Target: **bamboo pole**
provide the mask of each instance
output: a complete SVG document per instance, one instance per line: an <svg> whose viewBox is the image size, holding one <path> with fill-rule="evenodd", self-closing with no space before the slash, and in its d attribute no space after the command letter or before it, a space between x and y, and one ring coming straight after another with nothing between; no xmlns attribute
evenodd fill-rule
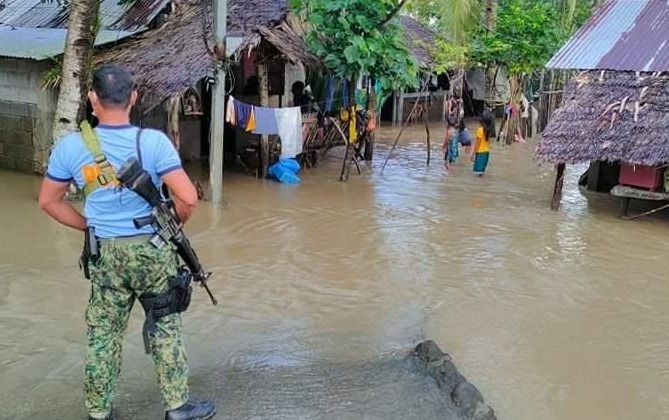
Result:
<svg viewBox="0 0 669 420"><path fill-rule="evenodd" d="M342 165L342 169L340 175L340 179L341 181L346 169L346 162L348 155L350 151L350 145L348 141L348 138L335 119L331 117L328 117L334 127L339 134L342 139L347 145L345 153L344 161Z"/></svg>
<svg viewBox="0 0 669 420"><path fill-rule="evenodd" d="M397 135L395 140L382 166L380 174L383 175L385 168L387 164L403 133L407 126L409 121L416 109L419 101L416 101L413 106L409 114L403 123L402 127ZM427 84L426 82L423 88L423 92L427 90Z"/></svg>
<svg viewBox="0 0 669 420"><path fill-rule="evenodd" d="M429 117L429 107L424 113L423 118L425 126L426 133L427 153L427 158L426 165L428 166L430 165L431 155L431 142L430 138ZM426 90L426 94L425 98L427 99L428 94Z"/></svg>
<svg viewBox="0 0 669 420"><path fill-rule="evenodd" d="M353 146L357 140L357 128L356 124L357 120L357 110L355 94L356 93L357 75L351 78L349 86L349 128L347 146L340 176L340 181L345 182L348 180L350 169L350 165L355 153Z"/></svg>
<svg viewBox="0 0 669 420"><path fill-rule="evenodd" d="M370 77L370 84L368 87L368 101L367 105L368 113L368 128L369 126L370 122L373 128L372 130L364 129L367 131L366 140L364 151L364 160L369 161L373 160L373 154L374 148L376 127L378 120L377 100L375 88L376 82L375 77ZM372 118L376 121L372 123Z"/></svg>
<svg viewBox="0 0 669 420"><path fill-rule="evenodd" d="M268 71L267 65L264 61L257 64L258 73L259 93L261 106L266 107L269 105L269 94ZM266 179L268 175L269 157L269 137L266 135L261 135L260 146L260 174L262 179Z"/></svg>

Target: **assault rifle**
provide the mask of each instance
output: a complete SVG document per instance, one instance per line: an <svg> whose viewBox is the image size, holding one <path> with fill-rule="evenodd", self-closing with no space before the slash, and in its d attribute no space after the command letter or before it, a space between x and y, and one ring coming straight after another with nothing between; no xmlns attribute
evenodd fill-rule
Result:
<svg viewBox="0 0 669 420"><path fill-rule="evenodd" d="M207 285L207 281L211 274L205 271L189 241L183 232L183 225L176 213L173 201L168 199L164 199L152 181L150 176L142 167L138 159L134 157L127 160L117 172L117 179L125 187L142 197L153 208L150 216L136 218L132 221L137 229L150 225L154 228L156 232L149 241L157 248L161 248L170 242L176 246L177 252L185 264L193 280L199 283L205 290L214 305L218 303Z"/></svg>

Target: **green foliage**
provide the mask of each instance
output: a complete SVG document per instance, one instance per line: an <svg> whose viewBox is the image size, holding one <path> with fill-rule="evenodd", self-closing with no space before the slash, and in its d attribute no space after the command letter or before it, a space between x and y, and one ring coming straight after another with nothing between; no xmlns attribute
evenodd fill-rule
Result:
<svg viewBox="0 0 669 420"><path fill-rule="evenodd" d="M469 63L470 47L468 41L472 35L476 32L477 26L482 17L483 11L481 0L410 0L407 4L408 11L423 24L435 31L437 39L433 48L434 60L436 64L435 69L438 73L457 68L465 68Z"/></svg>
<svg viewBox="0 0 669 420"><path fill-rule="evenodd" d="M291 6L307 24L306 40L312 51L323 59L326 66L337 77L351 79L364 74L372 75L385 86L398 88L416 84L419 65L407 50L404 32L398 25L394 17L399 3L395 0L291 0Z"/></svg>
<svg viewBox="0 0 669 420"><path fill-rule="evenodd" d="M60 85L62 78L62 62L54 57L50 57L51 65L49 69L45 72L43 83L43 89L47 90L50 89L56 89Z"/></svg>
<svg viewBox="0 0 669 420"><path fill-rule="evenodd" d="M412 15L419 19L422 23L436 31L440 35L454 43L459 45L464 46L469 36L475 29L483 14L483 8L480 0L410 0L407 4L407 8Z"/></svg>
<svg viewBox="0 0 669 420"><path fill-rule="evenodd" d="M595 0L498 0L497 33L488 34L483 24L487 0L409 0L407 8L413 16L437 32L439 40L436 44L436 62L439 70L465 67L470 64L484 64L492 61L509 67L512 73L528 72L532 69L542 67L570 35L578 29L590 16L594 8L599 2Z"/></svg>
<svg viewBox="0 0 669 420"><path fill-rule="evenodd" d="M572 32L574 32L582 26L593 13L601 2L596 0L574 0L576 1L573 19L571 26L567 28Z"/></svg>
<svg viewBox="0 0 669 420"><path fill-rule="evenodd" d="M483 29L479 30L471 50L473 60L480 63L487 63L492 62L506 66L512 75L529 73L535 69L543 67L553 54L557 51L570 35L570 30L562 25L558 9L554 1L544 0L501 0L497 20L497 28L495 32L488 33Z"/></svg>
<svg viewBox="0 0 669 420"><path fill-rule="evenodd" d="M459 45L442 38L438 38L434 50L434 59L436 63L435 70L436 73L442 73L454 69L461 69L466 68L469 63L469 57L470 51L467 45Z"/></svg>

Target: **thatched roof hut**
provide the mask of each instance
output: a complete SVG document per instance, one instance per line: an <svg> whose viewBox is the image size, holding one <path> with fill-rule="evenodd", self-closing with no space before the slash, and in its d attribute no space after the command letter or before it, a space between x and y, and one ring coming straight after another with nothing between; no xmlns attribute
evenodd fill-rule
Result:
<svg viewBox="0 0 669 420"><path fill-rule="evenodd" d="M404 29L407 42L407 46L412 55L418 60L421 67L430 69L434 64L434 60L432 51L436 40L436 34L431 30L410 16L400 16L400 24Z"/></svg>
<svg viewBox="0 0 669 420"><path fill-rule="evenodd" d="M139 86L143 108L146 112L166 99L182 94L205 77L212 74L216 64L212 50L214 44L211 29L212 21L211 10L202 6L201 0L181 0L172 2L173 10L162 27L147 32L116 47L98 52L94 58L95 64L112 62L123 65L132 71ZM274 53L293 63L313 64L318 61L307 49L294 19L289 18L289 11L285 0L230 0L228 6L228 36L242 38L242 47L248 49L265 45L264 51ZM233 51L227 51L228 55L232 55Z"/></svg>
<svg viewBox="0 0 669 420"><path fill-rule="evenodd" d="M555 113L544 132L536 152L537 158L541 161L555 164L594 161L618 161L642 165L657 165L669 162L669 80L669 74L608 71L592 71L582 73L571 80L566 88L563 105Z"/></svg>
<svg viewBox="0 0 669 420"><path fill-rule="evenodd" d="M275 57L280 57L289 61L294 64L299 63L303 64L309 67L318 67L322 66L321 60L311 53L304 39L304 34L301 25L293 14L288 14L281 22L271 27L263 26L256 27L251 33L247 35L242 43L237 49L237 54L242 54L249 51L263 48L265 59L271 59Z"/></svg>
<svg viewBox="0 0 669 420"><path fill-rule="evenodd" d="M215 65L203 40L210 37L204 33L202 10L196 5L201 2L194 0L175 4L174 9L167 19L166 23L159 28L145 33L116 47L95 53L94 64L109 63L120 64L131 70L138 84L144 107L151 108L161 103L164 99L182 93L209 74Z"/></svg>

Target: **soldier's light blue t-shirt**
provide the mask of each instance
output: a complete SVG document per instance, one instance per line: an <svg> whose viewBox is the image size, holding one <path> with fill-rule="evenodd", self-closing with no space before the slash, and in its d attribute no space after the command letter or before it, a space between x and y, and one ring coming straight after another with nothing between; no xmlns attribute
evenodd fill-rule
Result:
<svg viewBox="0 0 669 420"><path fill-rule="evenodd" d="M151 208L145 200L127 188L110 187L99 188L89 195L85 201L84 210L88 225L95 227L97 237L110 238L133 236L140 234L153 233L153 229L148 225L140 230L136 229L133 223L134 218L145 216L151 214ZM94 163L94 157L86 147L80 133L73 133L61 139L57 144L51 154L46 176L54 181L67 182L74 180L80 188L85 184L83 167ZM162 184L161 177L170 172L181 168L181 162L178 153L167 136L160 131L148 129L142 129L140 144L142 166L150 175L155 185L159 188ZM100 141L102 150L108 160L117 171L130 157L137 157L136 136L139 129L131 125L117 126L99 125L94 129Z"/></svg>

